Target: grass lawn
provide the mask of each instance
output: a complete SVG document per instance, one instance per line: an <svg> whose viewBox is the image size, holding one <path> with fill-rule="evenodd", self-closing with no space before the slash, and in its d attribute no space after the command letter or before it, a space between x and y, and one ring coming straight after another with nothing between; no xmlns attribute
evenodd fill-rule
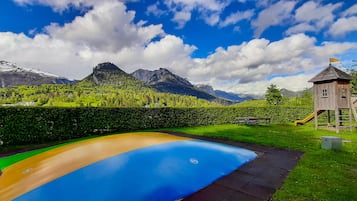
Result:
<svg viewBox="0 0 357 201"><path fill-rule="evenodd" d="M174 128L170 130L192 134L252 143L288 149L304 151L305 153L296 168L291 172L281 188L274 195L274 200L289 201L298 201L302 200L311 201L328 201L348 201L357 200L357 131L349 132L341 132L337 135L334 131L316 130L310 126L305 126L295 127L288 125L250 126L224 125L219 126L211 126L184 128ZM343 151L333 151L321 149L321 136L339 136L348 141L343 143Z"/></svg>
<svg viewBox="0 0 357 201"><path fill-rule="evenodd" d="M274 200L283 201L298 201L302 200L311 201L329 201L350 201L357 200L357 131L351 132L342 132L338 134L332 131L320 130L316 130L310 125L296 127L288 125L250 126L226 125L220 125L216 126L210 126L164 129L198 135L202 135L217 138L222 138L236 141L247 142L269 146L302 151L305 153L297 166L289 175L282 187L274 195ZM349 142L344 142L342 151L321 150L321 136L339 136ZM0 169L8 166L19 160L52 148L43 149L19 154L8 157L0 158Z"/></svg>

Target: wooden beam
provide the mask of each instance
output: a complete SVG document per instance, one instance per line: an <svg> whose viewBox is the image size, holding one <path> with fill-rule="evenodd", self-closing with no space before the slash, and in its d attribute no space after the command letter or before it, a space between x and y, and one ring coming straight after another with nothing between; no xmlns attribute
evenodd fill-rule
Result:
<svg viewBox="0 0 357 201"><path fill-rule="evenodd" d="M340 122L339 113L339 109L336 108L335 111L335 125L336 133L339 133Z"/></svg>

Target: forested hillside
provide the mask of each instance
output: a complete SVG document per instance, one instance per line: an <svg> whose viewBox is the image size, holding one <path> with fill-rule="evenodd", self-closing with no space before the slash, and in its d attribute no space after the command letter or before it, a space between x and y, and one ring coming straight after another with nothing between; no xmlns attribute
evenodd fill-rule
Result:
<svg viewBox="0 0 357 201"><path fill-rule="evenodd" d="M97 65L93 68L93 72L82 80L75 83L65 84L33 84L4 88L0 88L0 106L48 106L81 107L171 107L202 107L219 106L219 103L207 101L194 96L173 94L161 92L144 82L125 72L110 62L106 62ZM217 101L221 101L217 97Z"/></svg>
<svg viewBox="0 0 357 201"><path fill-rule="evenodd" d="M36 86L21 86L9 88L0 88L0 105L21 105L44 106L58 106L81 107L200 107L219 106L219 104L196 98L192 96L186 96L155 92L154 90L149 88L144 85L139 85L135 82L126 82L121 85L108 84L106 85L97 85L87 81L83 81L76 84L67 85L51 84L47 84Z"/></svg>

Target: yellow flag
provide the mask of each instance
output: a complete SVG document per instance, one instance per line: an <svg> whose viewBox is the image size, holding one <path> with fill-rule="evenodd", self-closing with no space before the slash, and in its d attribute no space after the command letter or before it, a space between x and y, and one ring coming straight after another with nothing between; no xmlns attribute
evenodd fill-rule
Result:
<svg viewBox="0 0 357 201"><path fill-rule="evenodd" d="M339 62L339 59L335 58L331 58L329 59L330 63L333 62Z"/></svg>

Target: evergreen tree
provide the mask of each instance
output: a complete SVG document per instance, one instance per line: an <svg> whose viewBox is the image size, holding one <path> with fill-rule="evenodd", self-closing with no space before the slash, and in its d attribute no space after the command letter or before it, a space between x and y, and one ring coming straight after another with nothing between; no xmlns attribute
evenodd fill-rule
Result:
<svg viewBox="0 0 357 201"><path fill-rule="evenodd" d="M281 104L283 99L280 89L278 89L276 85L272 84L267 88L266 95L265 93L266 100L269 104L273 105L277 105Z"/></svg>

